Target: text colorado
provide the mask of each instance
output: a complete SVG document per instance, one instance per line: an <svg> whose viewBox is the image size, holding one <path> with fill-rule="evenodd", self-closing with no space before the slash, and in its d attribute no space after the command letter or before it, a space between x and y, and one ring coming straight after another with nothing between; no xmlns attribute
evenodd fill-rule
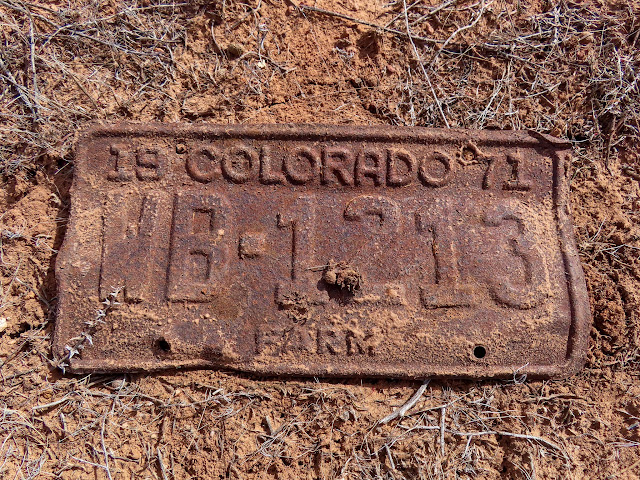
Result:
<svg viewBox="0 0 640 480"><path fill-rule="evenodd" d="M196 148L187 154L186 165L187 173L196 181L206 183L222 178L234 183L258 182L262 184L282 184L303 185L317 183L328 185L354 186L365 185L399 187L418 182L431 187L441 187L448 183L455 168L455 163L451 157L439 151L418 155L402 148L366 149L356 149L329 146L315 147L300 146L287 151L278 151L267 146L257 148L241 145L223 149L210 146Z"/></svg>

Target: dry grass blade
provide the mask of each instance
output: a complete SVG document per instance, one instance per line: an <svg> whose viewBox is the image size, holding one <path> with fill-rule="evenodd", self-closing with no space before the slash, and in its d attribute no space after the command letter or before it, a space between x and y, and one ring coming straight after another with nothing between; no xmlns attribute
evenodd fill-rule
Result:
<svg viewBox="0 0 640 480"><path fill-rule="evenodd" d="M410 34L410 29L407 11L407 7L406 0L403 0L404 9L405 25L413 50L416 60L427 82L429 89L438 108L438 110L446 127L450 128L449 123L445 115L440 102L434 88L429 75L427 72L421 59L415 44Z"/></svg>
<svg viewBox="0 0 640 480"><path fill-rule="evenodd" d="M405 404L377 422L378 424L383 425L391 421L399 418L403 418L407 413L420 399L423 395L431 380L427 378Z"/></svg>
<svg viewBox="0 0 640 480"><path fill-rule="evenodd" d="M528 440L537 442L562 454L569 464L570 466L572 463L572 459L562 447L544 438L538 436L501 431L491 431L469 432L461 432L449 430L447 431L454 435L466 437L478 437L488 435L494 435L514 438Z"/></svg>

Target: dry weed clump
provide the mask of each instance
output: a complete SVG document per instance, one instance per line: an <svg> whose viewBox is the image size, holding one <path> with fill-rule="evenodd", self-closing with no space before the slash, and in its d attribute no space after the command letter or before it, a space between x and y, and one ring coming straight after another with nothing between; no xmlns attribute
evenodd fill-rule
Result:
<svg viewBox="0 0 640 480"><path fill-rule="evenodd" d="M0 214L0 314L7 324L0 333L0 478L159 478L324 478L328 479L407 478L636 478L640 473L639 309L640 305L639 211L640 7L637 2L518 2L461 0L366 2L361 0L304 2L279 0L53 2L0 0L0 169L3 180ZM117 119L233 123L284 121L480 128L531 129L569 139L574 145L572 204L594 315L590 358L584 373L564 381L542 382L515 377L512 382L432 382L424 387L408 382L262 379L224 372L173 372L153 375L71 376L52 365L49 347L56 306L53 268L67 218L75 133L90 121ZM419 388L408 409L401 409Z"/></svg>

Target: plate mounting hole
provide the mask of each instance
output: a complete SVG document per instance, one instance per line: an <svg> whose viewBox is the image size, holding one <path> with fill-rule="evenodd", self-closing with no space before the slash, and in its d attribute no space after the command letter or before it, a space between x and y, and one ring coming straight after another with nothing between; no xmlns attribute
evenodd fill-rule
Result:
<svg viewBox="0 0 640 480"><path fill-rule="evenodd" d="M485 347L481 345L478 345L474 347L473 352L474 357L478 359L481 359L485 357L487 353L487 351Z"/></svg>
<svg viewBox="0 0 640 480"><path fill-rule="evenodd" d="M165 352L170 352L171 350L171 346L170 344L165 338L161 337L156 342L157 347L160 351Z"/></svg>

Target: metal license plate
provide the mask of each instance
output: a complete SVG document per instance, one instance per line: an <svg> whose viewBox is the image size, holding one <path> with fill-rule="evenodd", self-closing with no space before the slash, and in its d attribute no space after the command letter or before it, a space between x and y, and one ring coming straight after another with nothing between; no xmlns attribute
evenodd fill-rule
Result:
<svg viewBox="0 0 640 480"><path fill-rule="evenodd" d="M59 358L69 357L72 371L123 371L186 367L216 367L268 374L407 377L507 377L517 373L542 377L565 376L576 372L584 362L590 317L585 284L576 249L568 206L567 170L570 146L554 138L528 132L443 130L417 128L286 125L239 126L118 124L92 127L81 135L77 151L68 230L57 263L59 309L53 348Z"/></svg>

